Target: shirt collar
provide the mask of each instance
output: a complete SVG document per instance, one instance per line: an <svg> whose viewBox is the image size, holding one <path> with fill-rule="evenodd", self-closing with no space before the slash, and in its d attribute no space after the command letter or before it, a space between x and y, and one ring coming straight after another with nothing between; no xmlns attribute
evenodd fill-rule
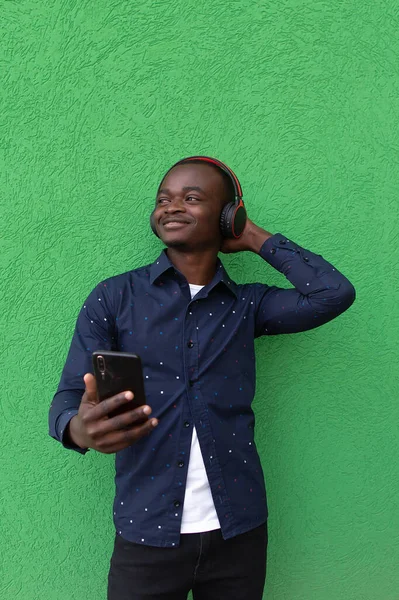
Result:
<svg viewBox="0 0 399 600"><path fill-rule="evenodd" d="M163 249L161 253L155 261L150 265L150 278L149 280L151 285L164 273L170 270L175 272L179 272L167 256L166 249ZM216 286L219 283L223 283L227 289L228 289L237 297L238 294L237 285L229 276L220 259L218 257L215 275L209 284L209 290Z"/></svg>

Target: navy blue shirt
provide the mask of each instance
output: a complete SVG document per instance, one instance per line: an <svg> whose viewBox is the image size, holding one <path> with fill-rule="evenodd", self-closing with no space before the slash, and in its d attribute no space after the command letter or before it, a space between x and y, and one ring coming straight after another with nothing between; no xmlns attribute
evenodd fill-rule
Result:
<svg viewBox="0 0 399 600"><path fill-rule="evenodd" d="M68 423L77 412L84 389L83 375L92 371L92 351L109 349L137 353L142 359L147 402L160 423L150 435L116 454L114 521L117 533L131 542L164 547L178 546L192 431L195 424L216 510L225 540L263 524L268 516L263 472L254 440L254 416L251 406L255 391L255 366L254 339L260 336L293 333L315 328L333 319L346 310L355 300L355 289L346 277L320 256L305 249L278 233L264 242L259 254L262 259L284 274L294 287L285 289L260 283L238 284L231 280L218 257L214 278L192 300L187 280L171 263L164 249L154 263L110 278L98 284L88 297L79 314L69 352L49 414L50 435L72 449L63 436ZM72 448L83 453L88 450Z"/></svg>

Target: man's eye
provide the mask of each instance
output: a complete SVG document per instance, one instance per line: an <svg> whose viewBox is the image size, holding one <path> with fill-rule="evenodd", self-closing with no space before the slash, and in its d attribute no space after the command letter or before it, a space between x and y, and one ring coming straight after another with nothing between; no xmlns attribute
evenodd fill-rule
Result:
<svg viewBox="0 0 399 600"><path fill-rule="evenodd" d="M160 198L158 198L157 203L161 203L165 201L168 202L169 200L168 198L162 197ZM187 200L191 200L198 201L199 199L199 198L191 196L189 196L185 199Z"/></svg>

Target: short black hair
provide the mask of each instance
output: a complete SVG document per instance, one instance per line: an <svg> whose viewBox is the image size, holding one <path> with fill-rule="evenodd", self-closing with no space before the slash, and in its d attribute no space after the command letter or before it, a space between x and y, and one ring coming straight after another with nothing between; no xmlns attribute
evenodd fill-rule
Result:
<svg viewBox="0 0 399 600"><path fill-rule="evenodd" d="M235 190L233 182L230 176L221 168L215 164L199 159L184 159L170 168L164 176L157 190L159 190L167 174L174 168L184 164L205 164L217 171L222 176L224 184L225 192L225 198L223 206L230 202L234 203L235 199Z"/></svg>

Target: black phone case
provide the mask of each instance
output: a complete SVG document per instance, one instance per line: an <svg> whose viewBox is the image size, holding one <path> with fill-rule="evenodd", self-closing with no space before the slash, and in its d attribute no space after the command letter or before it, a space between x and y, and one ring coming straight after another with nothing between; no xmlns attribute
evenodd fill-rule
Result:
<svg viewBox="0 0 399 600"><path fill-rule="evenodd" d="M143 375L141 359L138 355L128 353L109 351L102 352L98 351L92 355L94 373L96 380L99 400L102 401L121 392L129 390L133 392L134 398L116 409L108 416L114 416L146 404ZM99 357L103 358L103 368L101 369L99 365Z"/></svg>

